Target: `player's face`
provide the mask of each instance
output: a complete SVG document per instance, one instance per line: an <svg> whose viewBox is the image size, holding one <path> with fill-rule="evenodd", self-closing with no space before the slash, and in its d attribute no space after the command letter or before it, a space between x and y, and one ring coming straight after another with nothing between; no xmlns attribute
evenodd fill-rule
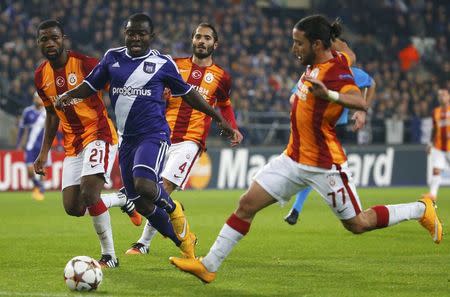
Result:
<svg viewBox="0 0 450 297"><path fill-rule="evenodd" d="M210 28L206 27L198 27L196 30L192 39L192 45L193 53L197 58L202 59L209 57L214 51L217 47L217 42L214 41L213 32Z"/></svg>
<svg viewBox="0 0 450 297"><path fill-rule="evenodd" d="M296 57L301 61L302 65L306 66L314 64L315 56L315 54L312 48L312 46L310 42L306 37L303 31L298 30L294 28L293 31L293 42L292 51L295 56Z"/></svg>
<svg viewBox="0 0 450 297"><path fill-rule="evenodd" d="M438 97L439 101L441 104L442 105L448 106L450 103L450 94L448 90L446 89L439 89L438 92Z"/></svg>
<svg viewBox="0 0 450 297"><path fill-rule="evenodd" d="M133 57L137 57L146 54L149 48L150 42L153 37L153 34L148 22L145 21L141 22L137 22L129 21L125 28L125 44L127 48L129 54Z"/></svg>
<svg viewBox="0 0 450 297"><path fill-rule="evenodd" d="M51 61L57 60L61 55L64 50L64 37L61 31L58 27L50 27L50 28L39 30L38 38L37 42L40 49L44 57Z"/></svg>

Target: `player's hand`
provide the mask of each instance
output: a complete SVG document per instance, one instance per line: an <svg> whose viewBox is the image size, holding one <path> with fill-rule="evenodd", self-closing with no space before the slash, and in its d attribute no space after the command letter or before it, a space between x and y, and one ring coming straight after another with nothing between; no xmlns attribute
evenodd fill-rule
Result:
<svg viewBox="0 0 450 297"><path fill-rule="evenodd" d="M352 129L354 132L364 128L364 127L366 123L366 112L362 111L357 111L353 114L352 119L353 121L354 119L354 125L353 123Z"/></svg>
<svg viewBox="0 0 450 297"><path fill-rule="evenodd" d="M243 136L238 129L234 129L234 134L232 138L231 139L231 146L234 147L238 145L242 142L243 138Z"/></svg>
<svg viewBox="0 0 450 297"><path fill-rule="evenodd" d="M235 131L229 124L226 120L222 118L220 122L219 120L217 123L217 125L220 131L219 135L223 135L226 137L230 139L233 139L235 134Z"/></svg>
<svg viewBox="0 0 450 297"><path fill-rule="evenodd" d="M73 99L73 98L65 93L57 97L55 103L55 108L59 110L63 110L65 106L69 105Z"/></svg>
<svg viewBox="0 0 450 297"><path fill-rule="evenodd" d="M45 176L45 173L44 166L46 163L48 154L39 154L34 163L34 170L36 174Z"/></svg>
<svg viewBox="0 0 450 297"><path fill-rule="evenodd" d="M323 82L317 79L310 76L306 76L305 79L307 81L311 83L311 85L308 89L315 97L319 97L327 100L331 100L328 97L328 91L327 87L323 84Z"/></svg>

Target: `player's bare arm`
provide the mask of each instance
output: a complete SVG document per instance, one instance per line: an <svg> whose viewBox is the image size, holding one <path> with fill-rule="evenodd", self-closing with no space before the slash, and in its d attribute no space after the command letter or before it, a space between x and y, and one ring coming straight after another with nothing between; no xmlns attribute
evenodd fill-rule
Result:
<svg viewBox="0 0 450 297"><path fill-rule="evenodd" d="M367 113L364 111L357 111L352 115L352 120L354 120L354 124L352 128L353 132L363 128L365 126L366 122L366 117ZM363 92L363 96L367 103L367 107L370 108L372 105L373 100L375 93L376 84L374 80L372 78L372 83L370 87L368 88L364 88Z"/></svg>
<svg viewBox="0 0 450 297"><path fill-rule="evenodd" d="M191 107L204 113L211 117L217 123L218 127L224 135L234 140L236 138L235 131L221 115L208 104L206 100L195 90L191 89L186 95L182 96L182 99L188 103Z"/></svg>
<svg viewBox="0 0 450 297"><path fill-rule="evenodd" d="M64 106L70 104L70 103L74 98L78 98L83 99L88 97L94 94L96 92L85 82L84 82L72 90L66 92L57 98L56 102L55 103L55 107L58 109L63 109Z"/></svg>
<svg viewBox="0 0 450 297"><path fill-rule="evenodd" d="M339 93L335 91L328 90L328 88L319 80L308 76L304 79L312 84L308 89L314 96L331 101L349 108L358 110L367 111L367 104L359 91L354 91L352 90L345 93Z"/></svg>
<svg viewBox="0 0 450 297"><path fill-rule="evenodd" d="M355 63L356 59L356 55L347 44L346 42L338 38L336 38L332 43L331 49L341 52L342 52L348 55L350 59L349 64L351 65Z"/></svg>
<svg viewBox="0 0 450 297"><path fill-rule="evenodd" d="M47 163L48 153L51 147L57 132L59 124L59 119L52 105L46 107L46 114L44 134L43 142L41 148L40 152L34 163L34 169L37 174L41 175L45 175L44 169L44 165Z"/></svg>

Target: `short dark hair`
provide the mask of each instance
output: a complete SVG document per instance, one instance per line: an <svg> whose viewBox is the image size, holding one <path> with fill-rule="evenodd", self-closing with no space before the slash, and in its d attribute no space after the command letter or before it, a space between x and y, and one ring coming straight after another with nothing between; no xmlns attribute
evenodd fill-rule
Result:
<svg viewBox="0 0 450 297"><path fill-rule="evenodd" d="M127 23L131 21L134 22L148 22L151 32L152 34L154 28L152 19L147 14L143 13L135 13L129 17ZM125 25L126 27L126 24Z"/></svg>
<svg viewBox="0 0 450 297"><path fill-rule="evenodd" d="M209 23L205 22L201 23L193 30L191 35L191 39L193 38L197 29L197 28L201 27L205 27L211 29L213 33L214 42L217 42L218 40L218 35L217 31L213 25Z"/></svg>
<svg viewBox="0 0 450 297"><path fill-rule="evenodd" d="M301 31L305 31L305 36L310 42L314 42L316 40L321 40L325 48L327 49L331 47L331 42L341 35L342 31L342 28L339 17L332 23L329 22L327 18L321 15L313 15L304 18L297 22L294 28Z"/></svg>
<svg viewBox="0 0 450 297"><path fill-rule="evenodd" d="M44 30L50 28L55 27L59 28L62 34L63 35L64 35L64 31L63 27L60 22L54 19L49 19L44 21L43 21L38 25L36 33L36 36L39 36L39 32L40 30Z"/></svg>

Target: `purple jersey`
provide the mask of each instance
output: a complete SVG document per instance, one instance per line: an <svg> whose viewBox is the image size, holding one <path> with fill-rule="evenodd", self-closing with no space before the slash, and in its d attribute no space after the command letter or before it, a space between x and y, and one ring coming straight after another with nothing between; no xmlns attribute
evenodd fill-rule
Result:
<svg viewBox="0 0 450 297"><path fill-rule="evenodd" d="M186 94L193 88L185 82L180 75L177 66L169 55L161 55L157 50L150 50L146 55L138 57L130 57L125 47L108 50L100 62L84 80L94 90L102 89L109 83L109 95L115 112L118 131L124 140L132 141L144 137L155 137L160 139L169 140L170 132L165 116L166 102L163 98L164 87L170 88L174 96L181 96Z"/></svg>
<svg viewBox="0 0 450 297"><path fill-rule="evenodd" d="M22 114L19 125L19 134L17 142L18 144L20 143L25 129L28 129L28 133L25 148L26 151L34 150L39 152L42 144L43 137L45 124L46 113L45 108L37 109L34 104L25 108Z"/></svg>

